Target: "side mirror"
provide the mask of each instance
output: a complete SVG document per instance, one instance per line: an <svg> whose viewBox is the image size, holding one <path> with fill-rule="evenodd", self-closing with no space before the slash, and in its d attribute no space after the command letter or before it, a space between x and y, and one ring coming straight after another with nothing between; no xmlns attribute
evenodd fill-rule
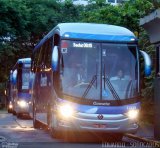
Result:
<svg viewBox="0 0 160 148"><path fill-rule="evenodd" d="M52 50L51 64L52 69L53 71L57 71L58 69L59 57L58 50L58 46L54 46Z"/></svg>
<svg viewBox="0 0 160 148"><path fill-rule="evenodd" d="M13 72L12 79L12 83L15 84L17 83L17 70L14 70Z"/></svg>
<svg viewBox="0 0 160 148"><path fill-rule="evenodd" d="M145 76L150 76L151 72L152 63L151 60L150 56L144 51L140 50L140 52L144 59L145 67L144 66L145 70Z"/></svg>

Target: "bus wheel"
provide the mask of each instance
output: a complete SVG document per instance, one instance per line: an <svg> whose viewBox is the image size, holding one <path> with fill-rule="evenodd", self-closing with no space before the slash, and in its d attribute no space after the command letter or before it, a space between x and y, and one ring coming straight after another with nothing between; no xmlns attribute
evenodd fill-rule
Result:
<svg viewBox="0 0 160 148"><path fill-rule="evenodd" d="M8 110L7 108L8 113L13 113L13 110L8 108Z"/></svg>
<svg viewBox="0 0 160 148"><path fill-rule="evenodd" d="M37 120L36 119L36 110L33 103L33 127L36 129L40 128L40 126Z"/></svg>
<svg viewBox="0 0 160 148"><path fill-rule="evenodd" d="M40 128L40 126L38 122L35 117L34 115L33 117L33 127L36 129Z"/></svg>
<svg viewBox="0 0 160 148"><path fill-rule="evenodd" d="M21 118L22 116L22 114L21 113L17 113L17 118Z"/></svg>
<svg viewBox="0 0 160 148"><path fill-rule="evenodd" d="M16 115L16 111L13 110L12 114L15 115Z"/></svg>
<svg viewBox="0 0 160 148"><path fill-rule="evenodd" d="M50 128L50 134L52 138L60 138L60 133L57 133L59 132L54 129L54 128Z"/></svg>
<svg viewBox="0 0 160 148"><path fill-rule="evenodd" d="M56 120L57 119L53 118L53 115L50 111L50 116L48 122L49 124L48 125L50 134L52 138L60 138L61 134L59 130L58 132L55 128L56 127L52 127L54 126L53 123L53 121L55 125L56 122L52 120Z"/></svg>

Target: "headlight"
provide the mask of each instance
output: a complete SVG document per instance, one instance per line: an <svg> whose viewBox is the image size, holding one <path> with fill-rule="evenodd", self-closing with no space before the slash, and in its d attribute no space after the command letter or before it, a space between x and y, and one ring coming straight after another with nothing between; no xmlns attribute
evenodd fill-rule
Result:
<svg viewBox="0 0 160 148"><path fill-rule="evenodd" d="M32 104L31 100L30 102L29 100L28 104Z"/></svg>
<svg viewBox="0 0 160 148"><path fill-rule="evenodd" d="M139 114L139 110L135 109L134 110L130 110L125 114L131 119L137 119Z"/></svg>
<svg viewBox="0 0 160 148"><path fill-rule="evenodd" d="M13 105L11 104L9 104L9 109L12 109L13 107Z"/></svg>
<svg viewBox="0 0 160 148"><path fill-rule="evenodd" d="M23 100L17 102L20 107L26 107L27 106L27 102Z"/></svg>
<svg viewBox="0 0 160 148"><path fill-rule="evenodd" d="M73 114L73 109L69 104L65 104L60 106L59 107L59 111L60 115L66 118L72 116Z"/></svg>

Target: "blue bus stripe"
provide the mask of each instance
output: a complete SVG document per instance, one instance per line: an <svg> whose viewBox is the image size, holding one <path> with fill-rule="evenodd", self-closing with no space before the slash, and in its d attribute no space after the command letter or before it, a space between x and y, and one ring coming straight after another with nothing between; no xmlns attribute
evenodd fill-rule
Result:
<svg viewBox="0 0 160 148"><path fill-rule="evenodd" d="M139 102L132 104L125 105L119 106L102 106L88 105L84 105L70 102L65 100L59 99L60 102L70 103L76 112L86 113L95 114L121 114L125 113L130 109L140 109L140 102Z"/></svg>

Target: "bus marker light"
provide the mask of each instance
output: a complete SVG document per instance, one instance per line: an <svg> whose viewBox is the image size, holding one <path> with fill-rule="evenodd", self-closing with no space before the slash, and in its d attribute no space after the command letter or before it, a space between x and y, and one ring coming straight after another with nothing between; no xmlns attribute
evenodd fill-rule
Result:
<svg viewBox="0 0 160 148"><path fill-rule="evenodd" d="M135 41L135 39L133 38L131 38L131 41Z"/></svg>

